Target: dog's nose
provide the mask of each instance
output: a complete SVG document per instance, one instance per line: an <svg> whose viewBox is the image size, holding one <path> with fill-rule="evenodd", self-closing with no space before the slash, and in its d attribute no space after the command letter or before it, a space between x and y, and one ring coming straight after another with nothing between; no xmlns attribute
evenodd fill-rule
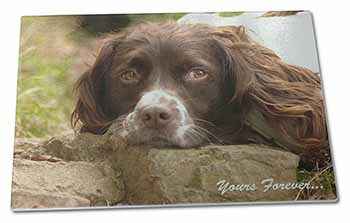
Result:
<svg viewBox="0 0 350 223"><path fill-rule="evenodd" d="M165 106L161 105L150 105L152 106L148 106L140 111L140 116L141 120L144 124L146 126L149 128L162 128L168 125L173 119L174 118L170 109Z"/></svg>

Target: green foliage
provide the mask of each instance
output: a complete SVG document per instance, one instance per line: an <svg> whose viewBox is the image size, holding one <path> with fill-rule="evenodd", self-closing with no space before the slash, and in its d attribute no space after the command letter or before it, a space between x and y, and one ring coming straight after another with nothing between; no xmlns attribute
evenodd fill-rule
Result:
<svg viewBox="0 0 350 223"><path fill-rule="evenodd" d="M47 135L51 135L67 129L69 118L69 105L71 105L71 101L66 95L66 86L65 75L69 67L69 61L63 61L60 63L54 63L42 62L38 56L34 53L30 53L20 58L20 66L18 86L16 124L16 135L19 137L43 137ZM27 71L25 67L32 67L32 71Z"/></svg>
<svg viewBox="0 0 350 223"><path fill-rule="evenodd" d="M299 192L297 199L300 200L313 200L336 199L336 190L334 174L333 168L329 165L320 170L309 171L302 169L298 170L297 174L298 182L309 183L313 186L320 188L314 189L305 189Z"/></svg>
<svg viewBox="0 0 350 223"><path fill-rule="evenodd" d="M69 118L72 107L72 98L71 94L72 82L69 77L69 70L72 63L71 56L62 56L60 52L50 48L58 39L55 38L55 33L48 33L42 32L45 28L49 32L53 21L48 20L44 18L38 18L34 24L32 17L26 17L22 19L22 27L18 77L17 96L16 123L16 137L46 137L55 134L59 134L70 129ZM67 47L62 44L62 48Z"/></svg>
<svg viewBox="0 0 350 223"><path fill-rule="evenodd" d="M238 16L244 13L242 12L219 12L219 16L224 17L233 17Z"/></svg>
<svg viewBox="0 0 350 223"><path fill-rule="evenodd" d="M140 14L128 15L131 21L135 22L144 21L158 22L162 21L173 20L175 21L187 14L185 13L158 13L154 14Z"/></svg>
<svg viewBox="0 0 350 223"><path fill-rule="evenodd" d="M298 11L269 11L260 16L261 17L269 17L288 16L295 15L300 12L303 12L300 10Z"/></svg>

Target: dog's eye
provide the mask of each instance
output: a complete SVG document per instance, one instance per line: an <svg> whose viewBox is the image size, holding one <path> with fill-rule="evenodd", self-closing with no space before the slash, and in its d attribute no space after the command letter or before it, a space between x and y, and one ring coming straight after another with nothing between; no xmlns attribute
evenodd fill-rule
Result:
<svg viewBox="0 0 350 223"><path fill-rule="evenodd" d="M139 77L139 75L135 72L131 70L127 71L126 71L122 73L121 74L120 76L121 80L122 80L126 82L133 82L138 81Z"/></svg>
<svg viewBox="0 0 350 223"><path fill-rule="evenodd" d="M201 69L193 69L185 76L185 80L188 81L199 81L207 79L209 75L208 74L207 72Z"/></svg>

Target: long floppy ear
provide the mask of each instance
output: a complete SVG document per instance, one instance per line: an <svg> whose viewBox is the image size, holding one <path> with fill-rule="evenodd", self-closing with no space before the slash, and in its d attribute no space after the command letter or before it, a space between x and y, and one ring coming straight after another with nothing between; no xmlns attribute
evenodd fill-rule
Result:
<svg viewBox="0 0 350 223"><path fill-rule="evenodd" d="M73 128L77 129L79 124L80 132L88 132L96 134L101 134L104 128L110 124L110 118L108 114L108 110L107 105L103 103L103 100L106 88L105 83L105 79L111 69L115 49L119 42L123 39L123 34L115 35L109 38L106 38L91 69L84 73L75 85L74 90L78 97L75 108L71 116L71 121Z"/></svg>
<svg viewBox="0 0 350 223"><path fill-rule="evenodd" d="M311 150L316 151L324 147L328 147L327 133L324 114L323 99L321 91L320 79L319 75L307 69L291 65L285 63L271 50L249 39L244 27L229 26L227 27L218 27L215 31L214 35L223 47L226 53L228 70L234 86L234 94L232 100L237 105L241 106L245 111L245 123L260 133L271 139L290 151L300 154L309 153ZM258 126L254 126L256 122L266 122Z"/></svg>

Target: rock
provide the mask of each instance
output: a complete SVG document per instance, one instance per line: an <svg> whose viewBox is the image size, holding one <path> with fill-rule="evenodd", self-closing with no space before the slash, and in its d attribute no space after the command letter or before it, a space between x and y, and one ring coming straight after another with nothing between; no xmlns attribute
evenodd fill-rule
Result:
<svg viewBox="0 0 350 223"><path fill-rule="evenodd" d="M82 161L72 162L61 162L35 161L23 159L14 159L14 166L12 196L12 208L16 209L37 208L53 208L76 207L81 207L94 206L101 202L105 205L116 203L124 198L124 186L119 173L115 172L112 168L110 163L106 162L96 163L91 163Z"/></svg>
<svg viewBox="0 0 350 223"><path fill-rule="evenodd" d="M233 145L231 146L209 146L197 149L158 149L134 147L133 148L123 147L117 147L115 155L116 159L115 163L119 165L122 171L126 190L126 200L131 204L172 204L195 203L235 202L252 201L279 201L292 200L296 197L297 190L271 190L264 192L264 185L260 182L265 179L272 179L276 182L283 183L296 182L296 169L298 165L299 157L288 152L280 151L265 146L257 145ZM219 185L217 185L221 180L235 185L239 184L256 185L256 190L252 191L247 191L227 192L223 194L219 191Z"/></svg>
<svg viewBox="0 0 350 223"><path fill-rule="evenodd" d="M56 157L60 158L67 161L87 161L92 162L98 160L106 160L110 157L112 152L112 148L110 144L109 137L105 136L95 135L87 133L83 134L79 134L74 137L70 136L54 137L47 141L43 143L42 147L44 148L46 154Z"/></svg>
<svg viewBox="0 0 350 223"><path fill-rule="evenodd" d="M12 200L11 205L13 209L31 209L38 208L42 209L47 208L55 208L76 207L86 207L90 206L90 201L84 198L72 195L66 194L39 193L32 191L13 191L12 196Z"/></svg>
<svg viewBox="0 0 350 223"><path fill-rule="evenodd" d="M37 208L59 208L118 205L172 204L259 201L277 201L294 200L297 190L271 190L263 192L262 180L272 178L274 182L283 183L296 182L296 170L299 159L296 155L270 147L259 145L208 146L199 148L188 149L136 147L128 147L122 140L112 137L83 134L75 136L56 137L44 142L20 140L15 144L13 181L12 208L16 209ZM255 185L256 189L252 191L226 191L225 183L229 185L235 185L239 188L238 184Z"/></svg>

